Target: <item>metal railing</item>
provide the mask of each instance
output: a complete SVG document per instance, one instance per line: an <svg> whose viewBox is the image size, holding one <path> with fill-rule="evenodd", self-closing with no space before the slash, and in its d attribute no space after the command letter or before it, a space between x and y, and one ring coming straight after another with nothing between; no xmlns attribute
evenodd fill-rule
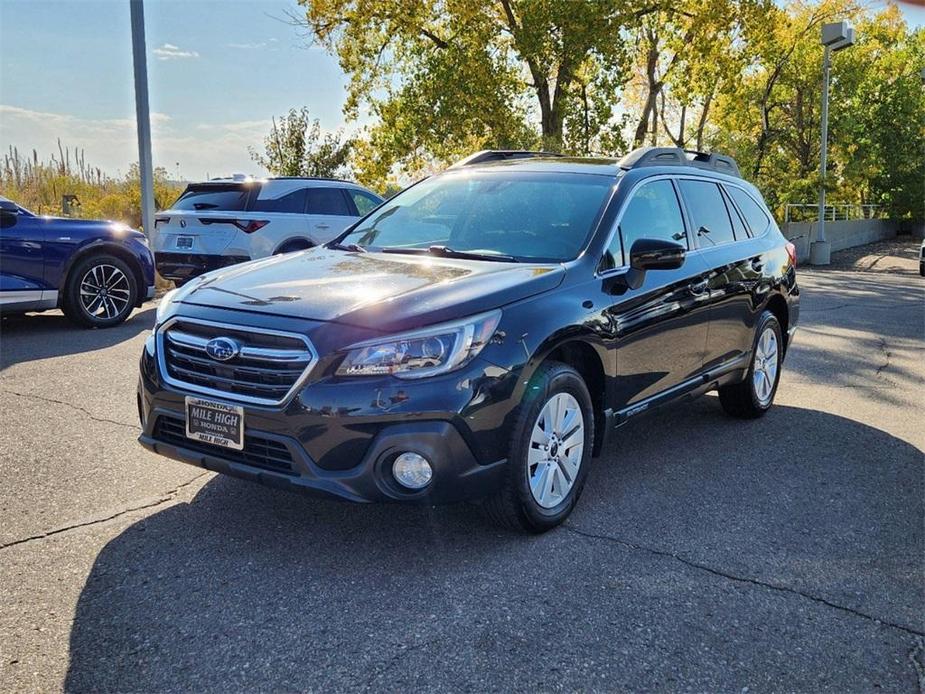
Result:
<svg viewBox="0 0 925 694"><path fill-rule="evenodd" d="M824 207L825 221L838 221L858 219L872 219L881 218L881 205L837 204L831 204ZM785 223L795 222L818 221L818 203L790 203L785 206Z"/></svg>

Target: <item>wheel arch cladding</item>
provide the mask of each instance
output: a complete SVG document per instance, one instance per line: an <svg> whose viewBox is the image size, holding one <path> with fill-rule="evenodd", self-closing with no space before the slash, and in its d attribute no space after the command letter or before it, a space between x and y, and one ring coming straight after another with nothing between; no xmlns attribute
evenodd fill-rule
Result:
<svg viewBox="0 0 925 694"><path fill-rule="evenodd" d="M783 350L785 354L788 346L789 311L786 300L781 294L774 294L768 301L766 305L766 309L772 312L777 319L781 329L781 335L783 343Z"/></svg>
<svg viewBox="0 0 925 694"><path fill-rule="evenodd" d="M602 445L606 422L605 409L605 375L603 363L597 351L590 343L579 340L572 340L558 345L545 357L544 362L554 361L565 364L573 368L582 376L591 398L594 417L594 444L591 455L597 456L600 452Z"/></svg>

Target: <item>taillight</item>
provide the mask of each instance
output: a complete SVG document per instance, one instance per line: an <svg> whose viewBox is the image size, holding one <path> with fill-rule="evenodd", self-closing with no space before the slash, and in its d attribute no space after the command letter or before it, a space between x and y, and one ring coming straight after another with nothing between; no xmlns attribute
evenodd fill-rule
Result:
<svg viewBox="0 0 925 694"><path fill-rule="evenodd" d="M204 225L221 224L232 224L244 232L250 234L262 228L268 224L270 220L250 220L222 218L199 218L200 223Z"/></svg>
<svg viewBox="0 0 925 694"><path fill-rule="evenodd" d="M793 243L789 242L786 245L786 250L789 256L791 262L791 266L795 269L797 265L797 254L796 247Z"/></svg>
<svg viewBox="0 0 925 694"><path fill-rule="evenodd" d="M268 224L270 220L233 220L234 225L244 232L250 234L260 229Z"/></svg>
<svg viewBox="0 0 925 694"><path fill-rule="evenodd" d="M154 224L155 230L160 224L165 223L163 224L169 223L170 219L169 217L156 217L155 220Z"/></svg>

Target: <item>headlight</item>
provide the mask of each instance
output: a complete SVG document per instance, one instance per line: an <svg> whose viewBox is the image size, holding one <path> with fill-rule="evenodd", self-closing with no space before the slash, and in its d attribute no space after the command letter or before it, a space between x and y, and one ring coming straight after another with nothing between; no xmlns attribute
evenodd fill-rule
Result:
<svg viewBox="0 0 925 694"><path fill-rule="evenodd" d="M336 373L341 376L366 376L388 374L401 378L414 379L445 373L464 365L478 354L492 337L501 317L501 311L497 310L451 323L385 338L378 338L353 345Z"/></svg>

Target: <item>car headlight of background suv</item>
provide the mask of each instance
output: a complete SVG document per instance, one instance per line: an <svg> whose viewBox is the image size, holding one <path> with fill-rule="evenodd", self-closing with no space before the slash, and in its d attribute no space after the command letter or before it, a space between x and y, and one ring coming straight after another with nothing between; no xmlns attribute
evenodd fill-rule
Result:
<svg viewBox="0 0 925 694"><path fill-rule="evenodd" d="M352 345L337 371L338 376L393 375L400 378L415 379L446 373L462 366L479 354L486 344L490 341L501 318L501 310L497 310L461 320L384 338L377 338Z"/></svg>

